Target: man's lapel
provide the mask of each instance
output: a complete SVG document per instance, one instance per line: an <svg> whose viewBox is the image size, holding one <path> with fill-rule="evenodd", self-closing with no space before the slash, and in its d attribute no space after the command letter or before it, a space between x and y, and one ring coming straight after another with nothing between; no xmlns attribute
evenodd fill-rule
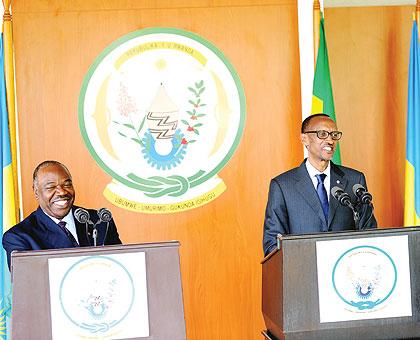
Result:
<svg viewBox="0 0 420 340"><path fill-rule="evenodd" d="M337 167L333 162L330 162L331 168L330 174L331 178L330 185L331 190L334 186L337 186L344 190L346 188L347 184L347 179L343 176L345 176L344 172ZM328 223L329 229L331 229L330 227L338 207L340 203L330 193L329 200L329 219Z"/></svg>
<svg viewBox="0 0 420 340"><path fill-rule="evenodd" d="M36 211L36 216L40 232L38 236L45 242L46 249L65 248L69 248L73 247L72 243L68 237L52 219L44 213L40 207Z"/></svg>

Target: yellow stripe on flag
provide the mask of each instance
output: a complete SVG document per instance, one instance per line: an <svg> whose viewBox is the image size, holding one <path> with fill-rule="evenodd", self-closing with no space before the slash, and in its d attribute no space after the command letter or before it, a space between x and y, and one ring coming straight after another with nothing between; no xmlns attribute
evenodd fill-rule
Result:
<svg viewBox="0 0 420 340"><path fill-rule="evenodd" d="M406 159L405 176L405 199L404 222L404 226L411 226L420 225L420 219L415 210L415 194L414 187L415 169L413 165Z"/></svg>
<svg viewBox="0 0 420 340"><path fill-rule="evenodd" d="M4 72L6 87L7 109L8 113L11 156L12 160L12 169L13 167L12 176L13 181L12 190L14 191L13 198L15 202L13 212L15 215L15 221L17 222L19 218L19 208L20 202L18 176L18 165L17 157L18 153L17 146L16 128L17 128L15 104L15 92L14 69L13 44L13 40L12 17L10 12L11 0L3 0L4 10L3 22L4 48ZM9 195L10 201L12 199Z"/></svg>
<svg viewBox="0 0 420 340"><path fill-rule="evenodd" d="M314 95L312 97L312 107L311 114L313 114L324 113L323 109L323 100Z"/></svg>
<svg viewBox="0 0 420 340"><path fill-rule="evenodd" d="M9 165L3 168L3 224L3 233L9 229L17 223L15 211L16 211L15 194L13 184L13 169L10 163Z"/></svg>

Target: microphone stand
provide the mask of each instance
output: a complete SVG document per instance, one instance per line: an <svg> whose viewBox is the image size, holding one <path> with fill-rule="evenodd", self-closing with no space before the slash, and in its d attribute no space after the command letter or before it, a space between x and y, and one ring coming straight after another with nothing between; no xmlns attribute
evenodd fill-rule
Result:
<svg viewBox="0 0 420 340"><path fill-rule="evenodd" d="M97 225L101 223L102 221L100 218L96 223L92 223L93 227L92 234L93 241L94 243L94 247L98 246L97 245L97 241L98 235Z"/></svg>
<svg viewBox="0 0 420 340"><path fill-rule="evenodd" d="M346 206L352 210L353 214L353 219L356 227L357 227L360 221L361 216L360 215L358 211L356 210L356 206L354 206L349 200L346 202L344 202L341 200L338 201L343 205Z"/></svg>
<svg viewBox="0 0 420 340"><path fill-rule="evenodd" d="M96 223L93 227L93 230L92 235L94 243L94 247L98 246L97 245L97 238L98 234L97 236L98 232L96 227Z"/></svg>
<svg viewBox="0 0 420 340"><path fill-rule="evenodd" d="M105 222L106 224L106 229L102 245L104 245L107 236L109 225L109 221L104 221L100 219L95 223L90 223L93 225L92 238L93 236L94 246L95 248L97 245L98 232L97 227L100 223Z"/></svg>
<svg viewBox="0 0 420 340"><path fill-rule="evenodd" d="M346 193L339 187L334 187L330 190L332 195L341 205L346 206L352 210L353 214L353 218L355 225L357 228L360 220L360 215L355 208L356 208L352 203L350 199L350 196Z"/></svg>
<svg viewBox="0 0 420 340"><path fill-rule="evenodd" d="M105 243L109 227L109 221L107 221L106 224L106 229L103 241L103 244L101 245L105 245Z"/></svg>
<svg viewBox="0 0 420 340"><path fill-rule="evenodd" d="M91 245L91 243L89 239L89 232L88 225L90 225L92 226L92 230L93 246L96 247L97 245L98 230L97 229L98 222L94 223L90 220L88 220L85 222L86 230L86 235L88 239L89 244Z"/></svg>
<svg viewBox="0 0 420 340"><path fill-rule="evenodd" d="M93 224L93 228L92 235L94 243L94 247L98 246L97 245L97 241L98 235L97 225L98 225L103 222L102 220L98 220L95 224L91 223ZM102 245L104 245L107 235L109 226L109 222L106 222L106 229Z"/></svg>
<svg viewBox="0 0 420 340"><path fill-rule="evenodd" d="M370 212L369 217L365 220L364 225L359 227L359 230L363 229L364 226L368 224L368 223L371 219L373 215L373 209L374 211L373 205L370 201L369 203L359 203L359 206L361 206L362 214L362 219L366 214L368 209L370 208ZM367 207L363 212L363 206L366 205Z"/></svg>
<svg viewBox="0 0 420 340"><path fill-rule="evenodd" d="M353 213L353 219L356 227L357 225L358 227L358 225L360 221L360 215L353 206L354 205L349 205L349 206Z"/></svg>

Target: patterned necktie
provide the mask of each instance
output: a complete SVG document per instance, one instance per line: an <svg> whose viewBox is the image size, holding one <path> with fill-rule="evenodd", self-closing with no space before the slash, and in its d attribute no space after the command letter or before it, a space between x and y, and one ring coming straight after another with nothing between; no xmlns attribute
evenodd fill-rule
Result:
<svg viewBox="0 0 420 340"><path fill-rule="evenodd" d="M317 187L317 191L321 204L325 219L328 225L329 204L328 199L327 193L324 185L324 181L326 177L326 174L317 174L316 177L318 181Z"/></svg>
<svg viewBox="0 0 420 340"><path fill-rule="evenodd" d="M74 248L75 247L79 247L79 245L74 237L71 233L66 227L66 222L64 221L60 221L58 224L59 226L65 233L70 240Z"/></svg>

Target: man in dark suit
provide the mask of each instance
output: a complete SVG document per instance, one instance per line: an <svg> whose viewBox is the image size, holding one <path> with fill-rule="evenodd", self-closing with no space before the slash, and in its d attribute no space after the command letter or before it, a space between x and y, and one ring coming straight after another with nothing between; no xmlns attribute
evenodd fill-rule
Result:
<svg viewBox="0 0 420 340"><path fill-rule="evenodd" d="M45 161L37 166L33 174L33 191L39 204L39 208L22 221L7 231L3 236L2 244L7 253L9 270L11 266L11 253L15 250L23 251L28 250L67 248L93 245L92 236L92 226L88 227L83 223L79 223L74 217L74 213L77 207L73 205L75 196L71 175L67 167L56 161ZM97 225L98 234L97 245L121 244L114 221L111 219L108 226L105 222ZM99 218L94 210L88 210L94 224Z"/></svg>
<svg viewBox="0 0 420 340"><path fill-rule="evenodd" d="M359 171L346 167L336 165L331 161L338 141L341 137L342 133L338 131L335 123L328 115L322 114L310 115L303 121L301 129L301 141L308 151L308 158L298 167L283 173L271 180L265 216L263 243L264 254L267 255L277 247L277 235L316 233L330 231L353 230L371 228L376 228L377 224L373 212L373 205L359 204L355 207L361 218L356 227L352 211L349 207L340 205L338 201L328 194L333 187L337 186L349 194L352 202L357 202L356 198L352 191L353 184L361 184L366 188L365 176Z"/></svg>

